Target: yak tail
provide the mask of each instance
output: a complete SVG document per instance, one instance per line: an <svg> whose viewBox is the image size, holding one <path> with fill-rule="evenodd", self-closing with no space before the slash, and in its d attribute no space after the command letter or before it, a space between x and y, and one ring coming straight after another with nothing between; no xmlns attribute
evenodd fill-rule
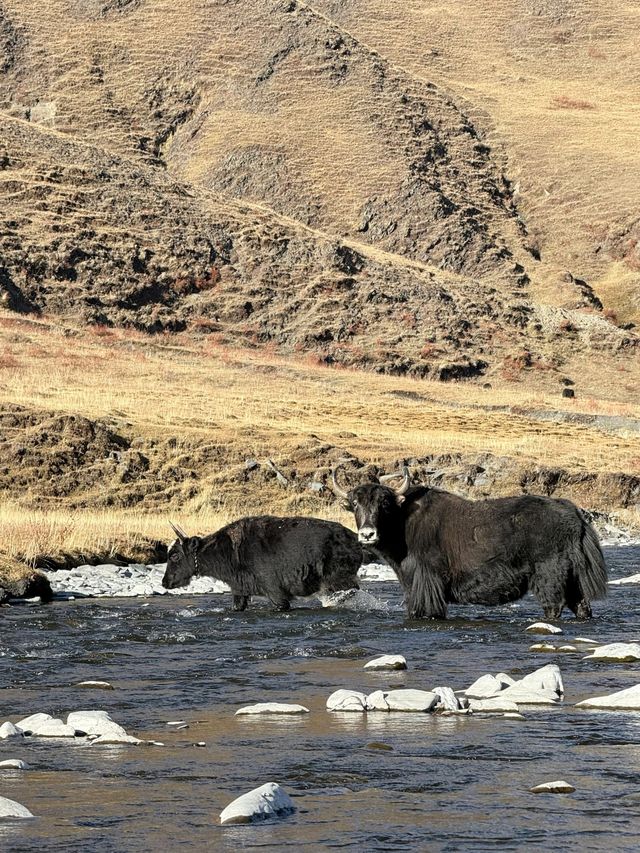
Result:
<svg viewBox="0 0 640 853"><path fill-rule="evenodd" d="M403 562L403 569L413 575L411 585L406 591L406 603L409 616L415 618L446 618L446 601L442 581L435 572L429 571L421 562L413 561L410 557ZM408 561L414 565L407 565Z"/></svg>
<svg viewBox="0 0 640 853"><path fill-rule="evenodd" d="M575 555L574 569L578 579L584 598L588 601L605 598L607 594L607 571L598 536L593 525L582 515L582 532L579 553Z"/></svg>

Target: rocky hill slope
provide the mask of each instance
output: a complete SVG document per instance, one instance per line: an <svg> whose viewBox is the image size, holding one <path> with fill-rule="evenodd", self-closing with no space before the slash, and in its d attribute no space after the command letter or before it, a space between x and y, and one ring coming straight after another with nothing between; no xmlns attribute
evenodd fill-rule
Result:
<svg viewBox="0 0 640 853"><path fill-rule="evenodd" d="M45 16L36 0L4 0L0 6L0 107L4 128L0 143L0 298L12 311L57 314L93 324L212 334L220 341L308 354L321 361L447 380L496 373L505 378L535 365L559 375L576 354L614 366L638 351L635 332L606 306L613 288L595 292L558 241L550 267L530 198L511 172L510 137L491 122L484 91L474 102L466 85L456 86L450 69L466 69L461 39L452 44L441 27L442 46L422 54L416 50L416 8L353 0L312 5L296 0L220 0L207 4L161 0L53 0ZM635 224L621 217L604 237L611 262L633 270ZM635 286L628 276L623 281L631 306ZM437 59L438 49L452 52L449 66Z"/></svg>

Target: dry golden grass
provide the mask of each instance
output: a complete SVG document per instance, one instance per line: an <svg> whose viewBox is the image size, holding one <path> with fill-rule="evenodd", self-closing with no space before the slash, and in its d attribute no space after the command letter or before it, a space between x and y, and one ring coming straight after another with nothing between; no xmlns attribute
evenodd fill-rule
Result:
<svg viewBox="0 0 640 853"><path fill-rule="evenodd" d="M615 380L599 396L565 400L545 389L533 373L528 382L508 383L489 389L462 383L446 384L322 367L249 350L230 350L205 339L150 337L127 331L64 329L54 322L22 320L0 314L0 349L11 357L0 369L0 407L9 404L110 420L137 435L164 440L171 436L205 438L252 457L285 456L313 437L334 444L372 462L450 452L486 452L577 470L637 472L640 462L640 437L623 429L608 431L590 425L542 421L538 414L557 410L640 418L640 402L620 402ZM0 530L4 552L32 557L42 553L79 552L107 554L128 545L130 552L149 539L169 539L168 520L171 515L190 532L207 532L246 512L236 491L228 500L222 494L215 506L198 499L170 511L145 514L129 510L26 511L17 505L17 497L0 512ZM314 513L351 523L351 519L334 505Z"/></svg>

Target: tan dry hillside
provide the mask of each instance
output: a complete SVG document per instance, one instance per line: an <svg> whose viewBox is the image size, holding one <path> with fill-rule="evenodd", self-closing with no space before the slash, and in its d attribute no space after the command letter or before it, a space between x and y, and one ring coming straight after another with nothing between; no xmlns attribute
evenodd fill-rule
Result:
<svg viewBox="0 0 640 853"><path fill-rule="evenodd" d="M596 353L609 372L636 355L637 338L601 314L597 296L572 273L582 272L571 253L538 262L540 225L527 221L532 205L514 158L518 152L481 91L474 102L468 85L442 73L442 62L420 62L415 34L428 30L450 51L452 27L438 28L438 15L452 23L448 9L415 4L335 3L315 6L294 0L173 3L168 0L50 0L46 16L36 0L4 0L0 10L0 108L5 114L0 176L3 213L0 277L6 306L84 317L87 322L176 330L198 325L227 339L274 344L289 352L311 351L330 363L372 365L382 371L452 379L542 363L556 382L570 352ZM462 73L474 60L462 57L470 32L477 32L477 50L484 49L486 27L471 28L476 12L466 21L450 65ZM549 158L541 143L536 158L520 155L523 169ZM569 217L549 220L549 233L558 233ZM597 274L614 275L606 264ZM513 12L527 22L529 11Z"/></svg>
<svg viewBox="0 0 640 853"><path fill-rule="evenodd" d="M52 322L26 320L0 314L0 532L5 553L31 558L43 556L74 562L122 556L137 559L159 559L163 553L152 542L167 543L170 517L193 531L205 532L247 513L312 514L352 522L326 487L332 465L346 459L345 474L353 483L408 463L413 479L477 497L526 491L568 497L585 506L639 525L636 508L640 497L640 405L586 396L562 402L536 384L537 377L503 392L462 383L443 383L318 366L303 360L287 360L270 352L227 348L188 334L150 336L130 331L76 328Z"/></svg>
<svg viewBox="0 0 640 853"><path fill-rule="evenodd" d="M599 0L478 0L472 3L447 2L431 3L414 0L400 4L377 0L319 0L315 5L343 27L415 76L427 78L450 92L484 130L488 144L502 149L517 203L532 240L542 255L543 265L534 277L536 298L563 303L567 296L566 270L589 281L602 301L623 320L640 320L640 145L640 62L638 57L639 7L634 3Z"/></svg>

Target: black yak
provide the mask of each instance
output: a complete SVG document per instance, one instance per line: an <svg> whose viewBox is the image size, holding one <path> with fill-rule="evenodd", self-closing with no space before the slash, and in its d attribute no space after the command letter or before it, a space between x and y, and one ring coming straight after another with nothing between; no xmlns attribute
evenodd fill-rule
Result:
<svg viewBox="0 0 640 853"><path fill-rule="evenodd" d="M410 487L409 472L405 466L403 484L396 490L380 483L367 483L346 492L339 487L333 470L334 493L345 500L354 513L361 544L377 552L394 570L404 590L407 609L411 617L446 618L447 603L472 603L492 606L514 601L531 591L539 601L547 618L559 618L566 604L578 618L591 618L591 600L605 597L607 592L607 573L597 534L580 510L568 500L528 495L472 501L441 490L421 486Z"/></svg>
<svg viewBox="0 0 640 853"><path fill-rule="evenodd" d="M278 610L288 610L293 597L358 588L357 573L362 561L362 552L356 534L337 523L314 518L259 516L240 519L205 537L188 536L180 529L171 525L179 538L168 549L167 568L162 581L164 587L170 589L187 585L193 576L208 576L222 581L231 587L234 609L244 611L252 595L265 595Z"/></svg>

